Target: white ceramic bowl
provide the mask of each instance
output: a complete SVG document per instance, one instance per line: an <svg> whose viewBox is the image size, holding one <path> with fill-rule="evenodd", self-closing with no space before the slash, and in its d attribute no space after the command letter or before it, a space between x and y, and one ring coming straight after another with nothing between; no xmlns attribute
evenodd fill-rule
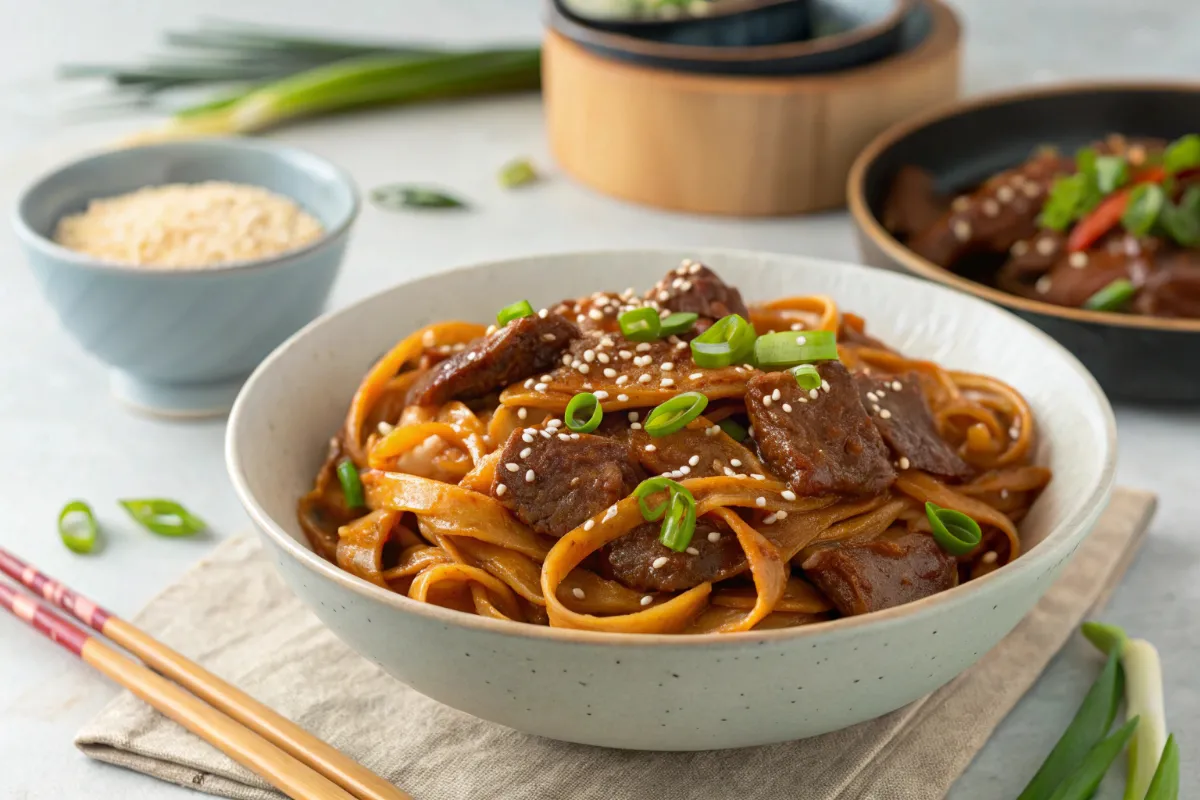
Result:
<svg viewBox="0 0 1200 800"><path fill-rule="evenodd" d="M227 440L227 463L234 486L288 584L349 645L421 693L476 716L550 738L619 748L677 750L739 747L794 739L832 731L891 711L947 683L995 645L1040 598L1092 527L1109 497L1114 472L1115 430L1111 409L1096 383L1075 359L1049 337L1004 310L940 286L877 270L792 256L705 250L605 252L531 257L464 268L403 284L317 320L285 343L255 371L233 409ZM991 575L927 599L878 613L792 629L703 636L618 635L554 629L482 618L410 600L364 582L311 553L295 518L296 501L308 488L359 380L376 358L402 336L436 319L457 318L487 322L502 305L527 297L536 307L603 288L647 287L686 256L701 258L753 301L792 294L825 293L868 319L868 330L908 353L999 376L1023 392L1037 413L1040 435L1037 459L1054 470L1054 479L1021 526L1027 553Z"/></svg>

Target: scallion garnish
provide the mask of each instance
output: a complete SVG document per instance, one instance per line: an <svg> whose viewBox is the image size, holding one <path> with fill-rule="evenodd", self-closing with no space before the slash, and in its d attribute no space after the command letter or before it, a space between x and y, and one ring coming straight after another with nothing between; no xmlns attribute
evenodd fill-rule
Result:
<svg viewBox="0 0 1200 800"><path fill-rule="evenodd" d="M684 552L689 545L695 530L696 516L695 499L688 489L676 482L663 477L654 477L646 480L639 484L634 493L643 517L646 521L655 521L666 516L660 531L660 543L677 552ZM666 501L652 507L646 502L650 496L665 492L667 496Z"/></svg>
<svg viewBox="0 0 1200 800"><path fill-rule="evenodd" d="M531 304L526 300L522 300L504 307L497 313L497 323L499 327L504 327L511 321L528 316L532 316L535 312Z"/></svg>
<svg viewBox="0 0 1200 800"><path fill-rule="evenodd" d="M1200 186L1189 186L1178 203L1167 203L1160 214L1159 223L1168 235L1178 243L1186 247L1195 247L1200 245Z"/></svg>
<svg viewBox="0 0 1200 800"><path fill-rule="evenodd" d="M931 502L927 502L924 507L931 526L934 538L940 547L948 553L955 556L962 556L968 554L978 546L982 537L981 529L977 522L969 516L959 511L943 508Z"/></svg>
<svg viewBox="0 0 1200 800"><path fill-rule="evenodd" d="M1153 183L1143 183L1132 188L1127 205L1120 220L1125 229L1136 236L1148 235L1157 221L1166 201L1166 194L1160 185Z"/></svg>
<svg viewBox="0 0 1200 800"><path fill-rule="evenodd" d="M351 509L365 507L365 502L363 486L357 469L353 462L348 459L344 459L337 466L337 474L342 488L346 506Z"/></svg>
<svg viewBox="0 0 1200 800"><path fill-rule="evenodd" d="M1113 281L1087 299L1082 306L1086 309L1101 311L1112 311L1120 309L1135 295L1137 290L1129 280L1124 278L1118 278Z"/></svg>
<svg viewBox="0 0 1200 800"><path fill-rule="evenodd" d="M568 403L564 413L564 422L567 428L574 432L583 433L589 433L593 431L600 425L603 415L602 407L598 398L592 393L585 392L574 395ZM580 415L586 416L586 419L580 419Z"/></svg>
<svg viewBox="0 0 1200 800"><path fill-rule="evenodd" d="M764 335L757 338L754 345L754 362L761 368L765 369L789 367L803 363L838 359L835 333L831 331L815 330L816 331L784 332Z"/></svg>
<svg viewBox="0 0 1200 800"><path fill-rule="evenodd" d="M499 173L499 181L502 187L510 189L534 182L538 179L537 173L531 162L526 159L516 159L505 165Z"/></svg>
<svg viewBox="0 0 1200 800"><path fill-rule="evenodd" d="M66 547L75 553L86 554L93 551L98 541L98 525L90 507L85 501L75 500L66 504L60 512L58 523L60 537Z"/></svg>
<svg viewBox="0 0 1200 800"><path fill-rule="evenodd" d="M1200 166L1200 135L1194 134L1188 134L1173 142L1165 148L1163 155L1163 166L1169 175Z"/></svg>
<svg viewBox="0 0 1200 800"><path fill-rule="evenodd" d="M119 501L133 519L150 531L159 535L173 537L189 536L204 530L207 526L205 522L191 513L178 502L165 499L149 498L151 499L132 499Z"/></svg>
<svg viewBox="0 0 1200 800"><path fill-rule="evenodd" d="M812 390L820 387L822 379L816 367L811 364L800 364L790 370L800 388L806 391Z"/></svg>
<svg viewBox="0 0 1200 800"><path fill-rule="evenodd" d="M727 418L720 421L718 425L727 435L739 443L745 441L749 435L747 429L732 418Z"/></svg>
<svg viewBox="0 0 1200 800"><path fill-rule="evenodd" d="M396 184L378 187L372 190L370 194L371 199L376 205L389 210L411 209L452 208L466 208L466 203L459 199L442 191L421 187Z"/></svg>
<svg viewBox="0 0 1200 800"><path fill-rule="evenodd" d="M631 341L646 342L653 341L659 338L661 329L661 322L657 312L651 307L642 307L627 311L620 315L618 322L623 336Z"/></svg>
<svg viewBox="0 0 1200 800"><path fill-rule="evenodd" d="M703 368L717 368L743 362L753 353L756 334L752 324L737 314L731 314L719 320L690 342L694 363Z"/></svg>
<svg viewBox="0 0 1200 800"><path fill-rule="evenodd" d="M1081 215L1088 188L1088 176L1081 171L1076 174L1059 178L1052 185L1038 220L1042 227L1059 231L1064 230Z"/></svg>
<svg viewBox="0 0 1200 800"><path fill-rule="evenodd" d="M660 329L660 336L665 337L671 335L675 335L689 331L698 319L698 314L690 312L677 312L669 315L661 320Z"/></svg>
<svg viewBox="0 0 1200 800"><path fill-rule="evenodd" d="M643 518L648 521L654 521L662 517L668 507L672 487L682 488L681 484L660 476L643 480L635 489L634 495L637 500ZM647 502L648 497L659 492L668 492L668 499L660 505L651 507Z"/></svg>
<svg viewBox="0 0 1200 800"><path fill-rule="evenodd" d="M1118 189L1127 182L1129 175L1128 163L1125 158L1118 156L1097 156L1094 161L1093 169L1097 186L1101 193L1108 194Z"/></svg>
<svg viewBox="0 0 1200 800"><path fill-rule="evenodd" d="M661 404L651 411L644 421L644 430L652 437L662 437L680 430L702 413L708 403L708 399L704 394L692 391L680 394Z"/></svg>

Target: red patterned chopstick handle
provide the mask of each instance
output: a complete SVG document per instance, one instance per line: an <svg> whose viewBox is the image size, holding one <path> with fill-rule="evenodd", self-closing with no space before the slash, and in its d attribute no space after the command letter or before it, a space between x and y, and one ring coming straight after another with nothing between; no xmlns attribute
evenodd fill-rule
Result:
<svg viewBox="0 0 1200 800"><path fill-rule="evenodd" d="M0 571L23 585L97 631L102 632L105 624L113 615L101 607L27 564L8 551L0 547Z"/></svg>
<svg viewBox="0 0 1200 800"><path fill-rule="evenodd" d="M76 627L51 611L47 606L4 583L0 583L0 606L7 610L61 646L78 656L82 657L84 645L92 638L81 629Z"/></svg>

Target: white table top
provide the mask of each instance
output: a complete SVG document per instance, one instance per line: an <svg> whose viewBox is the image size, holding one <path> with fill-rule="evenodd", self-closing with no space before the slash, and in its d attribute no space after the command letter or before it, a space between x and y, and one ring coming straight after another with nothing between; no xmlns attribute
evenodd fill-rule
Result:
<svg viewBox="0 0 1200 800"><path fill-rule="evenodd" d="M131 614L219 540L249 527L226 478L222 455L223 422L175 423L134 415L107 394L105 370L68 339L38 293L8 232L0 240L0 507L4 513L0 542L122 614ZM465 215L398 215L366 206L331 303L338 306L411 276L470 261L537 252L619 246L726 246L856 259L848 222L841 213L786 220L746 221L691 217L634 207L595 194L558 175L519 194L502 194L493 182L497 165L523 154L550 170L538 98L525 96L366 114L288 128L278 137L326 155L348 168L365 188L395 180L444 183L476 201L479 208ZM1193 671L1200 654L1200 632L1192 621L1194 604L1200 605L1200 494L1194 485L1200 460L1200 413L1192 409L1120 407L1119 481L1158 492L1162 503L1148 542L1103 616L1157 643L1164 658L1170 724L1183 742L1185 786L1200 785L1200 699ZM103 141L111 129L48 117L39 98L52 65L65 59L112 59L152 49L158 30L206 15L331 27L321 14L331 6L268 0L156 3L131 1L47 0L7 8L0 44L7 57L0 86L0 143L9 157L0 177L6 206L21 183L83 143ZM968 22L967 91L1076 76L1193 76L1200 72L1200 8L1188 0L1060 0L1052 6L1037 0L958 0ZM88 760L71 747L72 734L115 692L111 686L7 616L0 617L0 799L83 797L146 799L186 796L183 790ZM1085 644L1068 645L967 771L950 797L1004 800L1015 796L1065 726L1090 682L1095 663ZM538 0L405 0L340 0L337 28L380 36L531 40L539 33ZM115 498L153 495L179 498L212 522L215 534L195 540L167 540L136 532L122 521ZM105 552L85 559L64 550L55 532L54 519L65 500L87 497L110 528ZM1102 797L1121 796L1111 780Z"/></svg>

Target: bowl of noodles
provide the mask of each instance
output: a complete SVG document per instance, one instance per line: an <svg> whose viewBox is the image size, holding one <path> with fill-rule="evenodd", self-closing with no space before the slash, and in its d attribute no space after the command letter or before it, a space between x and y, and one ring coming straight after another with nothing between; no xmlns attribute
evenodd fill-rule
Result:
<svg viewBox="0 0 1200 800"><path fill-rule="evenodd" d="M479 717L553 739L630 749L692 750L756 745L817 735L882 715L933 691L966 669L1018 623L1053 581L1104 508L1114 478L1115 428L1107 400L1087 371L1057 343L1013 315L971 297L900 275L800 257L729 251L620 251L530 257L463 268L403 284L317 320L264 361L242 391L229 422L227 460L232 481L286 582L340 638L417 691Z"/></svg>

